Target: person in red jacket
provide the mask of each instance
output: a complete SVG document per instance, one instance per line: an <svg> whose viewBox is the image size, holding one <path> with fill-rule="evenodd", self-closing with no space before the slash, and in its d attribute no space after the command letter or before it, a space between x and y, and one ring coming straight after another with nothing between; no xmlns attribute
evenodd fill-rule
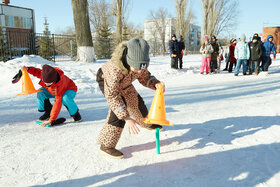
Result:
<svg viewBox="0 0 280 187"><path fill-rule="evenodd" d="M230 63L228 72L231 73L233 68L233 65L236 66L236 59L234 57L234 53L235 47L237 42L236 39L232 39L231 42L229 49L230 57Z"/></svg>
<svg viewBox="0 0 280 187"><path fill-rule="evenodd" d="M81 121L82 119L79 113L78 107L74 101L75 95L76 97L77 87L73 81L65 75L63 71L59 68L50 66L45 64L41 69L33 67L22 67L26 68L29 73L36 77L40 79L39 85L43 86L39 90L43 91L37 93L37 104L39 112L46 112L38 120L46 121L42 123L42 126L52 123L56 119L60 112L62 104L67 108L70 114L74 119L74 121ZM22 71L20 70L18 74L14 77L12 82L14 83L18 82L21 77ZM53 106L50 102L49 98L56 98Z"/></svg>

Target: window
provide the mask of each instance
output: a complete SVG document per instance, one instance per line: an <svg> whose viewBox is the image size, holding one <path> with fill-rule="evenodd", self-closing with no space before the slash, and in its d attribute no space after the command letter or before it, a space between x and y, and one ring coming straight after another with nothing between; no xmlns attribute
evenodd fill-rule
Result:
<svg viewBox="0 0 280 187"><path fill-rule="evenodd" d="M14 19L15 27L19 28L23 28L23 18L21 17L15 16Z"/></svg>
<svg viewBox="0 0 280 187"><path fill-rule="evenodd" d="M10 27L14 27L14 17L12 16L5 15L5 26Z"/></svg>
<svg viewBox="0 0 280 187"><path fill-rule="evenodd" d="M31 18L23 18L23 28L30 29L32 28L31 22Z"/></svg>
<svg viewBox="0 0 280 187"><path fill-rule="evenodd" d="M23 18L23 28L27 28L27 18Z"/></svg>
<svg viewBox="0 0 280 187"><path fill-rule="evenodd" d="M32 25L31 18L26 18L26 28L31 29L32 27Z"/></svg>

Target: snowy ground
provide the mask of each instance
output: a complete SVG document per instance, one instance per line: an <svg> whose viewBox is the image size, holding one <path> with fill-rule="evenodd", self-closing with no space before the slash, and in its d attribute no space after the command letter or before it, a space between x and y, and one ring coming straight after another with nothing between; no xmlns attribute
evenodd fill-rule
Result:
<svg viewBox="0 0 280 187"><path fill-rule="evenodd" d="M80 123L74 123L64 107L59 115L67 118L68 123L58 127L44 129L33 122L42 114L37 112L36 105L36 94L24 96L14 96L21 91L21 82L11 85L11 79L22 65L40 67L46 63L55 65L37 56L27 56L4 63L0 63L0 91L0 186L135 186L192 186L196 187L255 186L280 186L280 164L279 160L280 150L280 108L280 58L273 61L269 76L234 76L225 72L215 75L199 75L199 68L201 59L200 55L190 55L184 57L185 69L177 71L170 69L169 57L157 57L151 58L150 70L155 76L166 84L165 100L166 104L167 119L176 125L172 127L165 127L164 131L160 133L161 145L161 154L157 156L155 146L155 133L144 129L137 135L129 135L126 127L117 146L125 155L125 159L120 160L112 159L99 155L96 140L107 114L108 106L96 83L94 74L105 61L99 61L94 64L90 64L70 62L60 62L55 64L63 70L65 74L74 80L79 89L76 100L84 121ZM137 81L135 85L149 108L154 95L154 91L144 88ZM32 78L35 87L39 89L38 79Z"/></svg>

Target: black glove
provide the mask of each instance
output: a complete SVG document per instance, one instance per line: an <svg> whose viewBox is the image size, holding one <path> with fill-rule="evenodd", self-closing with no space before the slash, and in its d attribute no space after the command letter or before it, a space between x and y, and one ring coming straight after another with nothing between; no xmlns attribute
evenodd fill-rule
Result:
<svg viewBox="0 0 280 187"><path fill-rule="evenodd" d="M22 75L22 71L20 69L19 71L13 78L12 82L13 84L17 83L20 79Z"/></svg>

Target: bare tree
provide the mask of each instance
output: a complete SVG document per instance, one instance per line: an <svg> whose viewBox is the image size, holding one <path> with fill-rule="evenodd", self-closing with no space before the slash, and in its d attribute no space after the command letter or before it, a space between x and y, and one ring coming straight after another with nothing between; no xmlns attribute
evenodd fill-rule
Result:
<svg viewBox="0 0 280 187"><path fill-rule="evenodd" d="M116 44L119 44L122 40L122 28L123 24L122 19L122 0L116 0Z"/></svg>
<svg viewBox="0 0 280 187"><path fill-rule="evenodd" d="M96 61L95 56L90 28L89 21L88 8L88 4L87 0L72 0L71 2L72 6L74 21L76 35L77 47L78 45L77 52L77 61L88 62L94 62Z"/></svg>
<svg viewBox="0 0 280 187"><path fill-rule="evenodd" d="M191 2L192 1L186 0L175 0L176 8L176 15L177 13L176 22L176 33L177 35L180 34L184 37L185 37L189 30L190 24L193 19L194 19L194 15L192 11ZM186 12L187 7L189 7L187 13Z"/></svg>
<svg viewBox="0 0 280 187"><path fill-rule="evenodd" d="M91 23L93 27L93 31L98 33L98 32L102 26L102 25L106 24L110 26L108 27L112 27L114 21L113 20L113 13L111 9L111 5L104 0L89 0L89 15L90 23ZM105 22L107 23L104 23Z"/></svg>
<svg viewBox="0 0 280 187"><path fill-rule="evenodd" d="M112 8L113 14L116 18L116 44L120 43L122 40L122 36L123 26L126 30L127 26L127 21L129 14L129 2L131 1L125 0L113 0Z"/></svg>
<svg viewBox="0 0 280 187"><path fill-rule="evenodd" d="M149 20L151 21L145 21L145 30L147 33L146 32L147 37L147 41L149 44L151 48L150 51L153 55L154 56L159 53L159 44L160 38L159 40L159 35L156 28L155 28L153 20Z"/></svg>
<svg viewBox="0 0 280 187"><path fill-rule="evenodd" d="M156 30L158 34L163 48L163 51L165 54L166 50L165 42L166 38L166 30L168 22L167 19L170 16L167 10L163 8L159 8L156 12L150 11L150 18L154 21Z"/></svg>
<svg viewBox="0 0 280 187"><path fill-rule="evenodd" d="M204 15L203 18L203 31L202 35L215 35L217 36L223 32L228 32L234 28L236 22L236 18L238 10L238 4L236 0L202 0L203 10Z"/></svg>
<svg viewBox="0 0 280 187"><path fill-rule="evenodd" d="M135 25L132 23L128 23L126 24L127 26L127 30L129 39L136 37L143 38L144 32L143 28L141 28L141 25Z"/></svg>

